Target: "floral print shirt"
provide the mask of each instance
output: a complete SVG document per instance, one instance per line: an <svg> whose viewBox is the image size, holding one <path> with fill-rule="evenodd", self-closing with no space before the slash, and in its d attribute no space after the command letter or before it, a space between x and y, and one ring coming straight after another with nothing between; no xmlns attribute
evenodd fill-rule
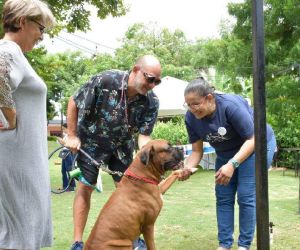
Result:
<svg viewBox="0 0 300 250"><path fill-rule="evenodd" d="M158 115L159 102L157 97L151 90L145 95L136 95L132 100L128 100L126 95L129 75L129 72L114 70L110 70L101 73L93 77L75 93L73 97L78 109L78 117L77 132L82 144L82 148L95 159L99 161L103 160L109 153L120 159L123 164L128 165L131 163L134 146L134 134L150 135L152 131ZM80 155L80 160L87 161L85 157Z"/></svg>

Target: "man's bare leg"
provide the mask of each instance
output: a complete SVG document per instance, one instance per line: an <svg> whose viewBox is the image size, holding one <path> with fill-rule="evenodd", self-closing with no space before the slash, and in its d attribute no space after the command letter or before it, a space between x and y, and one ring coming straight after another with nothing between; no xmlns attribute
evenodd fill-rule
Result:
<svg viewBox="0 0 300 250"><path fill-rule="evenodd" d="M91 196L93 189L79 182L79 184L77 188L76 193L74 200L73 207L73 213L74 233L74 241L82 241L83 234L86 224L90 208L90 204Z"/></svg>

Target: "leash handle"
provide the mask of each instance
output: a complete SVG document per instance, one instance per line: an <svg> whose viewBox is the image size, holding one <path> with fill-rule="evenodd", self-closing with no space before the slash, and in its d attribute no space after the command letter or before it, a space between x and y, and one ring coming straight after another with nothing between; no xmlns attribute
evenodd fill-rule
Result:
<svg viewBox="0 0 300 250"><path fill-rule="evenodd" d="M79 148L79 151L84 155L95 165L100 166L101 164L99 163L94 159L86 152L81 148ZM63 141L60 139L56 141L62 146L64 146Z"/></svg>
<svg viewBox="0 0 300 250"><path fill-rule="evenodd" d="M70 178L72 178L72 179L81 175L81 172L79 168L76 168L76 169L69 171Z"/></svg>
<svg viewBox="0 0 300 250"><path fill-rule="evenodd" d="M111 171L108 167L107 168L103 162L101 163L98 162L93 158L85 151L81 148L79 148L79 151L86 157L96 166L100 169L104 170L103 171L113 175L117 175L121 177L121 176L125 175L122 172L118 171ZM58 143L59 143L63 146L64 146L61 140L59 140Z"/></svg>

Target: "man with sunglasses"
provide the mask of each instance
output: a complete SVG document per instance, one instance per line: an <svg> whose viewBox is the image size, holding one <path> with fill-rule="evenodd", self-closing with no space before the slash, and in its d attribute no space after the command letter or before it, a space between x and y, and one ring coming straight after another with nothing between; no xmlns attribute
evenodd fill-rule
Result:
<svg viewBox="0 0 300 250"><path fill-rule="evenodd" d="M84 85L70 98L68 106L68 136L64 139L65 146L76 152L80 147L96 160L107 165L110 170L124 172L132 161L134 146L134 136L138 133L138 145L141 149L150 139L150 135L153 129L158 114L159 102L157 97L151 90L161 82L161 66L159 60L155 57L151 55L145 55L137 60L131 71L127 72L116 70L109 70L101 73L93 77ZM83 249L82 236L89 212L91 195L94 189L93 187L96 183L99 170L96 166L92 165L86 157L79 153L77 161L83 176L83 182L79 183L74 201L73 211L74 219L74 243L71 250L79 250ZM116 185L122 179L117 175L111 175ZM147 249L145 248L134 248L137 249ZM139 238L137 242L142 242Z"/></svg>

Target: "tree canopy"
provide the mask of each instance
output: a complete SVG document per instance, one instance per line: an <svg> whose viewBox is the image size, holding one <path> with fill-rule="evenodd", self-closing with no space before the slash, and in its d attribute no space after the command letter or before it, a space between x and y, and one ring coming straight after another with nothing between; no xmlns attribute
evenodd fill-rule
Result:
<svg viewBox="0 0 300 250"><path fill-rule="evenodd" d="M64 24L69 32L73 32L77 30L86 31L90 28L89 19L91 12L91 7L96 8L97 12L97 16L101 19L103 19L110 15L114 17L120 16L125 14L127 10L124 4L124 0L61 0L48 0L47 2L56 18L60 23Z"/></svg>
<svg viewBox="0 0 300 250"><path fill-rule="evenodd" d="M97 16L101 19L105 19L109 15L115 17L124 15L128 11L128 7L124 6L124 0L48 0L44 2L46 2L53 13L58 23L59 29L66 28L70 32L75 32L76 30L85 31L90 30L90 25L89 18L91 14L91 10L94 8L97 12ZM0 8L1 14L5 0L0 0ZM2 27L0 29L0 37L3 33Z"/></svg>
<svg viewBox="0 0 300 250"><path fill-rule="evenodd" d="M163 70L163 76L167 75L188 81L214 68L215 72L214 78L209 80L220 90L226 92L233 92L251 98L252 94L252 43L251 0L246 0L241 3L232 3L228 5L229 14L236 18L236 23L232 25L224 21L221 26L220 38L212 39L204 39L200 38L196 41L189 41L181 30L171 31L165 28L159 28L156 23L148 24L137 23L127 29L123 37L121 45L113 55L99 54L89 58L78 52L67 52L49 56L44 49L39 49L27 55L33 66L46 82L49 90L48 98L65 104L68 97L91 76L105 70L114 68L129 70L137 58L144 54L154 54L160 59ZM264 4L265 26L266 83L267 95L267 110L268 120L276 131L278 141L281 146L300 146L300 119L297 115L300 111L300 101L299 97L300 83L300 21L300 0L265 0ZM85 30L89 28L88 18L90 13L90 7L97 8L99 17L104 18L110 14L114 16L123 15L127 10L122 1L107 0L97 1L49 0L48 2L59 22L66 26L69 31ZM54 117L53 109L49 103L48 112L49 118ZM0 9L4 5L0 1Z"/></svg>

